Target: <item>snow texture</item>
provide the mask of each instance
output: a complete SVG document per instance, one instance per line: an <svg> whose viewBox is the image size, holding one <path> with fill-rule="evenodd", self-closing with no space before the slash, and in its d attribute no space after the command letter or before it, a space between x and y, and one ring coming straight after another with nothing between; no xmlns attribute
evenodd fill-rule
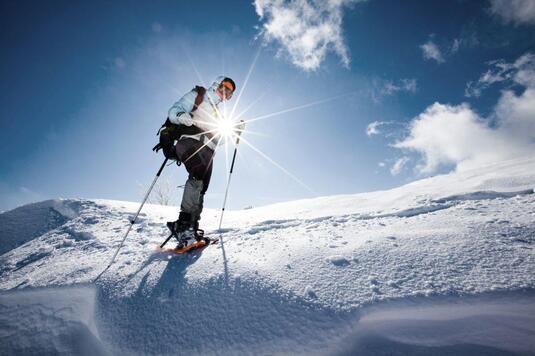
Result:
<svg viewBox="0 0 535 356"><path fill-rule="evenodd" d="M165 222L176 219L177 208L147 204L113 265L96 284L90 284L108 263L139 204L104 200L56 200L29 205L1 214L0 299L0 348L10 354L34 354L38 348L52 354L251 354L486 354L535 353L535 335L535 158L521 158L478 169L425 179L388 191L302 200L239 211L230 211L225 217L225 229L217 231L218 211L206 209L201 222L208 235L220 237L220 243L190 254L175 256L158 252L157 247L167 236Z"/></svg>
<svg viewBox="0 0 535 356"><path fill-rule="evenodd" d="M94 287L79 287L51 288L11 291L0 295L0 325L4 326L0 330L1 348L6 355L25 355L29 354L42 355L62 354L67 355L104 355L108 354L105 347L98 338L98 334L94 324L94 303L96 295Z"/></svg>

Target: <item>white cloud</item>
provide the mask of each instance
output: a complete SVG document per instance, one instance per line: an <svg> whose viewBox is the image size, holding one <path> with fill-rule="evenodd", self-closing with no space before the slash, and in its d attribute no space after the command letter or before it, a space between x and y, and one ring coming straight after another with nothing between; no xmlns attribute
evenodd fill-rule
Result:
<svg viewBox="0 0 535 356"><path fill-rule="evenodd" d="M366 133L368 137L379 135L386 137L400 137L399 132L399 126L405 127L405 124L401 122L391 121L374 121L367 125L366 129Z"/></svg>
<svg viewBox="0 0 535 356"><path fill-rule="evenodd" d="M505 23L526 24L535 24L535 0L491 0L491 4L490 11L494 14L502 18Z"/></svg>
<svg viewBox="0 0 535 356"><path fill-rule="evenodd" d="M342 28L343 7L363 0L300 0L296 1L274 0L255 0L254 4L256 12L263 22L261 32L266 42L278 42L282 47L278 54L284 53L288 55L294 65L307 71L317 70L325 58L326 54L331 51L337 54L345 66L349 65L350 60L347 47L344 40Z"/></svg>
<svg viewBox="0 0 535 356"><path fill-rule="evenodd" d="M394 176L399 174L410 160L408 157L401 157L403 158L399 158L390 169L390 173Z"/></svg>
<svg viewBox="0 0 535 356"><path fill-rule="evenodd" d="M447 52L448 55L452 55L457 53L463 48L471 48L475 47L479 44L479 40L474 32L470 32L472 33L467 33L461 34L461 36L457 38L454 38Z"/></svg>
<svg viewBox="0 0 535 356"><path fill-rule="evenodd" d="M483 90L496 83L504 83L520 87L524 90L518 94L511 90L503 90L493 111L488 118L483 118L467 104L453 105L435 103L411 121L407 136L392 145L396 148L416 152L422 156L422 162L416 167L420 172L426 174L435 173L441 166L453 165L460 170L519 156L532 154L535 150L535 55L527 52L511 64L500 59L488 63L491 68L484 72L476 82L467 83L466 96L480 96ZM380 133L375 123L375 134Z"/></svg>
<svg viewBox="0 0 535 356"><path fill-rule="evenodd" d="M518 84L529 87L535 87L535 54L531 53L527 53L515 61L514 66L516 70L513 76L513 80Z"/></svg>
<svg viewBox="0 0 535 356"><path fill-rule="evenodd" d="M493 160L499 150L495 147L507 147L507 141L501 140L466 103L456 106L435 103L429 107L411 122L409 135L402 141L395 143L394 147L419 152L423 157L423 163L416 168L422 173L427 174L435 172L442 165L451 164L455 165L474 161Z"/></svg>
<svg viewBox="0 0 535 356"><path fill-rule="evenodd" d="M479 40L474 32L465 32L452 40L445 40L441 41L442 45L439 45L434 41L435 35L431 33L427 42L419 46L422 51L423 58L426 60L433 60L438 63L442 63L446 62L447 58L456 54L462 49L475 47L479 44Z"/></svg>
<svg viewBox="0 0 535 356"><path fill-rule="evenodd" d="M438 63L442 63L445 62L444 56L438 46L430 39L425 43L421 45L420 46L421 49L423 54L424 59L429 60L434 60Z"/></svg>
<svg viewBox="0 0 535 356"><path fill-rule="evenodd" d="M380 103L383 97L393 95L404 92L414 94L418 89L417 84L417 80L415 79L406 78L395 81L391 80L386 80L374 79L370 90L370 94L372 99L375 103Z"/></svg>
<svg viewBox="0 0 535 356"><path fill-rule="evenodd" d="M517 84L527 87L535 87L535 54L531 53L526 53L519 58L513 63L508 63L503 60L490 61L488 64L492 67L484 72L476 82L472 81L468 82L465 91L465 97L477 97L481 96L482 92L489 87L494 84L502 82Z"/></svg>
<svg viewBox="0 0 535 356"><path fill-rule="evenodd" d="M392 81L388 81L384 83L382 90L381 90L383 94L387 95L391 95L398 92L406 92L415 93L417 89L417 83L416 79L402 79L396 83Z"/></svg>
<svg viewBox="0 0 535 356"><path fill-rule="evenodd" d="M380 132L378 128L379 125L381 125L381 122L378 121L374 121L367 126L366 132L367 136L372 137L370 136L377 135L380 133Z"/></svg>
<svg viewBox="0 0 535 356"><path fill-rule="evenodd" d="M525 90L522 94L517 96L513 91L504 91L495 109L495 114L501 127L501 131L506 131L511 140L527 143L535 144L535 86Z"/></svg>
<svg viewBox="0 0 535 356"><path fill-rule="evenodd" d="M520 156L533 154L535 150L535 72L531 69L526 69L527 64L533 62L533 57L529 54L521 57L511 65L503 62L497 62L502 69L512 67L516 69L501 74L500 78L507 78L525 87L521 95L509 90L503 91L493 112L488 119L481 118L468 104L452 105L436 103L430 106L411 122L409 133L404 139L395 143L393 147L416 152L422 156L422 162L417 168L421 173L428 174L433 173L443 165L453 165L459 170L465 169ZM494 82L502 80L492 75L484 75L485 81ZM495 125L489 126L489 119L493 119Z"/></svg>

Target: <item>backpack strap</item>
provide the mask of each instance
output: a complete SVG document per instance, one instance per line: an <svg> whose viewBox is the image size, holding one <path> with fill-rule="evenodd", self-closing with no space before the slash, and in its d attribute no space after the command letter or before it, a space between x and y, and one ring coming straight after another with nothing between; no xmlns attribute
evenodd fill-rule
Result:
<svg viewBox="0 0 535 356"><path fill-rule="evenodd" d="M192 90L198 93L194 101L194 103L193 107L191 111L192 112L196 111L199 105L203 102L205 93L206 93L206 89L204 87L200 86L195 86ZM163 125L161 126L156 135L158 136L163 128L169 127L174 124L167 118Z"/></svg>
<svg viewBox="0 0 535 356"><path fill-rule="evenodd" d="M191 111L192 112L194 112L203 101L204 97L205 92L206 94L206 90L204 87L200 86L195 86L195 88L193 90L197 92L197 96L194 102L194 105Z"/></svg>
<svg viewBox="0 0 535 356"><path fill-rule="evenodd" d="M182 134L195 134L199 133L199 129L194 126L190 127L174 124L167 118L163 125L160 128L157 133L160 137L160 142L152 150L156 152L163 148L165 158L176 159L176 155L173 148L174 141L179 139ZM198 107L203 101L206 90L203 86L196 86L192 89L197 93L191 113L192 112L196 111ZM167 131L162 132L163 128Z"/></svg>

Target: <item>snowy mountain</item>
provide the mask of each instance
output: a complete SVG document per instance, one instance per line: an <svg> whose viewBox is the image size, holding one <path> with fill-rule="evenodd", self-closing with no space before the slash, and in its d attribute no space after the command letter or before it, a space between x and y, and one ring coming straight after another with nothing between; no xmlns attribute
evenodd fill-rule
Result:
<svg viewBox="0 0 535 356"><path fill-rule="evenodd" d="M205 210L201 223L208 235L220 237L220 243L191 254L176 256L160 252L156 247L168 236L164 222L177 219L177 208L147 205L112 266L95 284L91 283L109 261L139 204L105 200L55 200L31 204L0 214L0 348L3 354L252 354L535 354L535 158L523 158L469 171L423 179L392 190L361 194L327 197L282 203L248 210L227 212L223 230L217 232L218 210Z"/></svg>

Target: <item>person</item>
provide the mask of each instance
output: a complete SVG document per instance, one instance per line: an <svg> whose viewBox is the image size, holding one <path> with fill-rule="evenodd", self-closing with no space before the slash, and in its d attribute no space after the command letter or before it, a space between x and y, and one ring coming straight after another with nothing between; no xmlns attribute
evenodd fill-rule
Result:
<svg viewBox="0 0 535 356"><path fill-rule="evenodd" d="M187 244L187 241L193 237L198 240L203 238L203 232L199 227L199 222L203 208L204 197L210 182L212 171L212 163L219 139L217 132L218 121L222 119L218 110L218 106L222 101L230 100L236 88L235 82L231 78L222 76L217 78L208 90L198 86L178 100L168 111L168 119L162 128L161 138L165 138L171 129L180 132L176 145L168 145L171 149L163 147L165 156L183 163L189 175L184 187L178 220L166 223L168 227L179 239L179 246Z"/></svg>

